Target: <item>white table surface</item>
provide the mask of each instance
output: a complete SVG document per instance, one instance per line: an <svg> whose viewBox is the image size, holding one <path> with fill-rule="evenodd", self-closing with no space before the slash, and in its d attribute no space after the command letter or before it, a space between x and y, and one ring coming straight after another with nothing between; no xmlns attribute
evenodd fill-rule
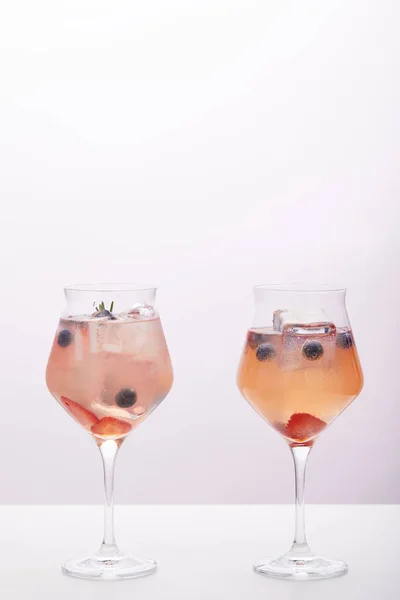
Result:
<svg viewBox="0 0 400 600"><path fill-rule="evenodd" d="M102 506L0 506L0 599L100 600L112 598L150 600L169 598L187 600L225 599L230 600L286 599L301 600L388 600L400 598L400 506L308 506L307 513L309 543L317 551L344 559L349 563L349 573L343 577L325 581L297 582L272 580L252 572L252 560L261 556L275 555L288 549L291 542L293 522L293 508L288 506L116 506L117 540L123 550L131 549L135 555L154 557L160 564L156 574L141 579L113 582L99 582L74 579L62 575L60 566L64 559L82 557L95 550L101 541Z"/></svg>

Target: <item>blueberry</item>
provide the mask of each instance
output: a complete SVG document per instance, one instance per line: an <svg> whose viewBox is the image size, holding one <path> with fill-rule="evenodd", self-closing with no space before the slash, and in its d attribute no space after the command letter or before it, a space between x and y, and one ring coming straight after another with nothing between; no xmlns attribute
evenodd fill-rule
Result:
<svg viewBox="0 0 400 600"><path fill-rule="evenodd" d="M344 349L348 349L352 347L353 345L353 340L352 336L350 332L342 332L337 335L336 339L336 343L337 347Z"/></svg>
<svg viewBox="0 0 400 600"><path fill-rule="evenodd" d="M109 310L103 309L103 310L95 312L92 316L95 318L108 318L111 320L115 320L116 318Z"/></svg>
<svg viewBox="0 0 400 600"><path fill-rule="evenodd" d="M258 346L256 352L256 356L257 360L262 361L268 361L274 359L276 355L276 353L275 349L273 345L267 343L263 343Z"/></svg>
<svg viewBox="0 0 400 600"><path fill-rule="evenodd" d="M124 408L128 408L134 405L137 399L137 395L135 390L131 388L122 388L117 394L115 398L116 403L119 407Z"/></svg>
<svg viewBox="0 0 400 600"><path fill-rule="evenodd" d="M302 353L305 358L312 361L317 360L322 357L324 351L323 347L321 343L317 341L308 341L303 344Z"/></svg>
<svg viewBox="0 0 400 600"><path fill-rule="evenodd" d="M62 347L66 347L70 345L73 339L73 336L69 329L62 329L58 334L57 341L58 345Z"/></svg>

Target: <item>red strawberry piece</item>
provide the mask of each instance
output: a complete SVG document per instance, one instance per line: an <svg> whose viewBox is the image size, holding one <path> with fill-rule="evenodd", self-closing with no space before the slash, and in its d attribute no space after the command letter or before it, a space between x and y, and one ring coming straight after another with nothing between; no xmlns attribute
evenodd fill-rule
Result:
<svg viewBox="0 0 400 600"><path fill-rule="evenodd" d="M295 413L290 418L283 432L285 436L300 442L306 441L318 435L327 425L327 423L312 415L307 413Z"/></svg>
<svg viewBox="0 0 400 600"><path fill-rule="evenodd" d="M62 395L60 399L62 404L73 418L77 420L81 425L87 428L90 428L98 422L98 418L90 411L86 409L77 403Z"/></svg>
<svg viewBox="0 0 400 600"><path fill-rule="evenodd" d="M131 431L131 426L128 422L112 417L104 417L94 424L91 428L92 433L98 436L107 437L111 437L116 438L127 435Z"/></svg>

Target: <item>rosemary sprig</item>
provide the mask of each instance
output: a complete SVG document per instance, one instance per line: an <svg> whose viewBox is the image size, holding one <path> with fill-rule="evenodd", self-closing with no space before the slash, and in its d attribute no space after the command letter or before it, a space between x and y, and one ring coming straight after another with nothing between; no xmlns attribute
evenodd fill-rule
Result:
<svg viewBox="0 0 400 600"><path fill-rule="evenodd" d="M106 310L104 301L101 301L97 306L95 302L94 301L93 305L96 312ZM114 306L114 301L112 301L110 305L109 313L110 312L112 313Z"/></svg>

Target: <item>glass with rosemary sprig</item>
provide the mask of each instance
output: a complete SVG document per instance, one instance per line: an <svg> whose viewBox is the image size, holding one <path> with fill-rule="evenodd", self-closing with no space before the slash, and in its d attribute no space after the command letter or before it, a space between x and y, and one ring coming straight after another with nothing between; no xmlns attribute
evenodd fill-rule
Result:
<svg viewBox="0 0 400 600"><path fill-rule="evenodd" d="M113 521L113 482L114 464L117 453L124 440L154 409L165 397L171 388L173 379L172 367L159 316L155 308L156 287L128 284L107 284L89 285L85 284L66 287L65 292L67 304L57 328L46 371L47 388L59 403L94 439L99 447L103 461L105 486L105 528L103 541L98 553L85 559L68 561L63 568L67 574L83 578L106 579L130 578L145 575L155 570L157 564L151 560L143 560L122 554L115 543Z"/></svg>

